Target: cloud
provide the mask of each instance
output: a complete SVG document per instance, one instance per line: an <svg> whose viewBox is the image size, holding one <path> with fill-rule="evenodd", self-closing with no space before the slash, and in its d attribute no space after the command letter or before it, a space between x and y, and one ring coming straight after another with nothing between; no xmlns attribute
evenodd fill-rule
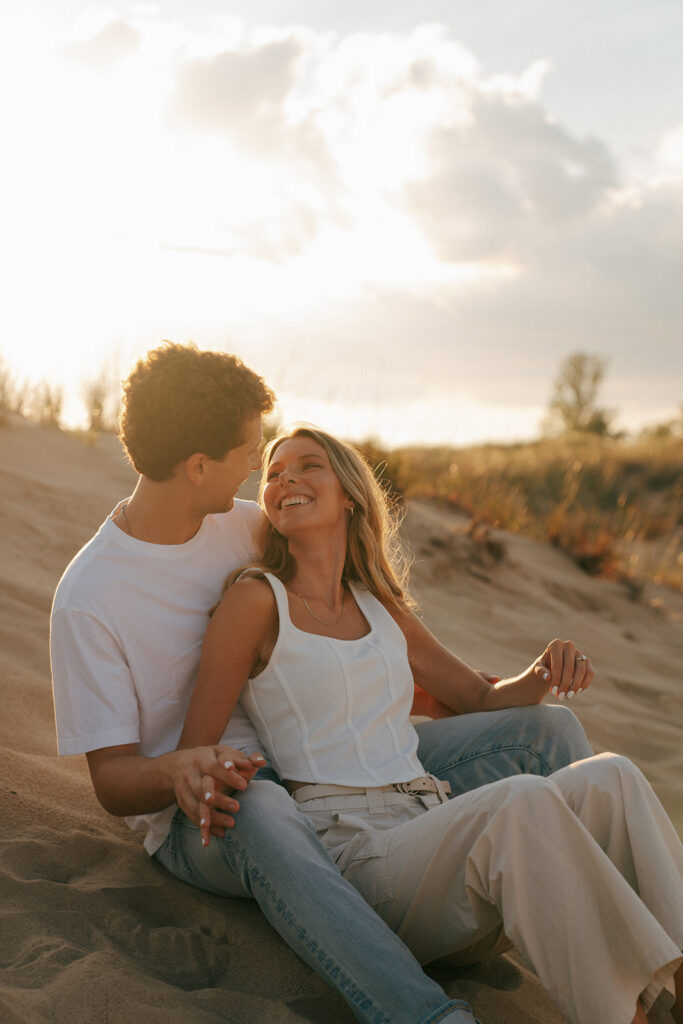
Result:
<svg viewBox="0 0 683 1024"><path fill-rule="evenodd" d="M434 279L434 287L425 294L424 319L430 327L430 349L438 363L454 366L450 355L457 352L459 366L480 398L509 400L509 380L515 380L515 399L524 402L545 394L562 357L581 348L607 356L613 379L607 381L608 404L634 411L637 407L673 406L680 391L682 306L679 269L683 266L683 176L680 172L680 129L673 129L663 138L659 153L661 173L649 181L625 180L607 146L599 139L579 137L552 120L537 97L496 90L491 79L474 78L461 89L450 116L440 111L426 136L424 169L392 197L426 237L443 268L505 266L512 271L493 283L475 275L465 288ZM450 339L428 308L430 300L438 304L450 326ZM444 90L437 76L428 83L431 90Z"/></svg>
<svg viewBox="0 0 683 1024"><path fill-rule="evenodd" d="M181 65L171 106L174 119L185 126L227 138L257 158L290 161L332 176L333 165L323 136L316 123L314 111L295 109L294 95L305 50L303 42L293 34L280 39L242 49L225 50L211 57L188 60Z"/></svg>
<svg viewBox="0 0 683 1024"><path fill-rule="evenodd" d="M577 139L551 121L538 103L497 95L484 95L472 89L469 99L468 118L455 124L435 125L428 142L428 171L421 179L406 184L404 195L407 211L417 221L442 260L453 263L505 259L532 260L540 234L575 224L576 220L596 213L609 190L617 187L618 179L613 160L605 146L596 139Z"/></svg>
<svg viewBox="0 0 683 1024"><path fill-rule="evenodd" d="M651 358L653 349L672 367L677 364L682 302L678 281L683 257L682 185L670 173L679 153L678 134L671 134L662 144L662 161L670 175L656 183L627 182L604 141L578 135L552 119L542 101L542 84L550 63L540 59L519 75L486 75L472 56L434 27L406 36L355 36L311 48L296 37L187 65L181 91L185 114L205 129L236 138L266 159L282 157L282 141L297 123L292 113L305 82L316 133L334 160L344 187L348 221L331 227L339 233L324 250L318 245L318 282L339 281L338 306L333 284L318 307L313 286L308 311L304 297L289 330L280 316L270 327L267 308L259 312L262 328L316 367L315 352L345 356L328 387L345 403L379 400L384 379L397 401L416 394L446 396L459 390L484 401L544 405L557 367L568 352L583 349L607 356L613 373L633 380L633 395L605 397L608 405L654 403L660 388L665 403L674 404L674 387ZM252 222L230 232L236 250L284 266L290 255L301 256L330 222L318 207L316 217L293 206L277 225ZM431 244L432 258L411 242L410 227ZM364 258L369 249L384 274L374 273ZM381 250L380 239L394 239L392 253ZM190 80L196 88L193 107L188 104ZM361 358L367 370L360 379L355 368ZM245 89L232 94L243 77ZM351 281L356 292L342 294Z"/></svg>
<svg viewBox="0 0 683 1024"><path fill-rule="evenodd" d="M579 348L609 357L605 406L672 408L680 398L676 381L683 310L683 129L674 125L662 139L651 180L640 180L619 168L605 142L578 134L552 118L543 91L550 64L542 56L518 75L491 73L442 26L423 26L413 32L336 34L214 21L209 30L187 31L180 22L136 13L135 27L115 21L68 50L71 59L112 72L95 76L75 74L57 61L49 118L42 111L34 164L38 168L47 138L54 140L60 177L53 175L52 248L41 242L40 252L62 253L67 237L74 259L52 259L47 275L56 294L69 295L73 262L97 292L80 332L87 346L107 304L107 281L125 281L129 301L123 320L157 326L164 336L185 337L205 330L203 343L231 332L244 344L246 361L263 352L263 368L284 391L337 401L345 408L424 400L456 408L464 396L506 407L544 405L562 357ZM92 253L102 251L109 261L96 264ZM17 220L17 240L30 238ZM290 373L273 373L278 359ZM26 338L45 334L33 325ZM35 195L45 205L45 185Z"/></svg>
<svg viewBox="0 0 683 1024"><path fill-rule="evenodd" d="M452 344L462 349L465 361L472 369L476 389L501 400L509 393L509 381L514 381L514 391L520 400L531 400L534 390L546 389L562 357L581 348L609 358L608 389L618 379L631 382L620 392L606 398L610 406L674 406L680 399L680 374L683 369L680 342L683 302L680 286L680 268L683 264L683 188L669 186L642 190L639 205L616 205L577 224L566 224L559 230L550 224L534 250L534 262L515 278L497 282L495 288L447 289L439 297L450 318Z"/></svg>
<svg viewBox="0 0 683 1024"><path fill-rule="evenodd" d="M140 33L125 21L117 20L111 22L95 35L83 42L73 43L64 47L63 51L68 58L87 67L98 69L108 69L123 59L137 52L141 41Z"/></svg>
<svg viewBox="0 0 683 1024"><path fill-rule="evenodd" d="M661 141L656 155L662 176L666 179L683 179L683 124L679 124L665 134Z"/></svg>

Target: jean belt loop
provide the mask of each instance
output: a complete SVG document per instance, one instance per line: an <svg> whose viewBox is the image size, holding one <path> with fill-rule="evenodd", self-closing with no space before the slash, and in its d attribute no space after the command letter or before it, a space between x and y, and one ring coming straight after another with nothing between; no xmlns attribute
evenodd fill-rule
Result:
<svg viewBox="0 0 683 1024"><path fill-rule="evenodd" d="M384 811L385 805L384 793L381 788L372 787L366 789L366 794L369 814L377 814Z"/></svg>

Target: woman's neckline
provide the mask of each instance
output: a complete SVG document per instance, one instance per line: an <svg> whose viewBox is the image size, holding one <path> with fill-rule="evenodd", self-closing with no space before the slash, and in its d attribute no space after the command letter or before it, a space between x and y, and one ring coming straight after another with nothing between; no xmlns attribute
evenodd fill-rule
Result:
<svg viewBox="0 0 683 1024"><path fill-rule="evenodd" d="M303 629L295 624L292 619L289 607L289 594L286 586L274 574L270 574L282 586L284 595L287 602L287 611L289 624L292 629L306 636L311 636L343 644L351 644L366 640L375 633L375 625L373 617L369 615L358 599L358 590L351 581L346 581L346 585L368 627L368 631L359 637L345 639L333 636L326 633L318 633Z"/></svg>

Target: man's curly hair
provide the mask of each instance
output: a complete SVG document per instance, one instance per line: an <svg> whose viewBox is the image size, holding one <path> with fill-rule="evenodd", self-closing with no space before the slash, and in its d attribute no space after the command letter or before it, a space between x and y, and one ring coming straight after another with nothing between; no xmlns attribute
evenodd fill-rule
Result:
<svg viewBox="0 0 683 1024"><path fill-rule="evenodd" d="M136 471L154 481L163 481L172 477L174 468L193 454L201 453L212 459L222 459L229 450L244 444L244 428L249 419L272 410L275 396L261 378L234 356L223 352L198 350L194 344L183 345L166 342L139 360L123 384L124 391L120 438Z"/></svg>

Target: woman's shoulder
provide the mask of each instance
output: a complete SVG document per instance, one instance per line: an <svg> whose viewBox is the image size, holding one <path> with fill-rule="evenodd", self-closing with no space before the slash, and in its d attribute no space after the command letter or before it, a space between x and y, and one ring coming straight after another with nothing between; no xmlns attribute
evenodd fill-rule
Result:
<svg viewBox="0 0 683 1024"><path fill-rule="evenodd" d="M274 589L270 581L274 578L264 570L256 568L250 568L242 574L230 589L240 595L240 599L258 602L262 602L272 599Z"/></svg>
<svg viewBox="0 0 683 1024"><path fill-rule="evenodd" d="M255 570L250 570L233 583L225 593L219 607L232 614L238 613L242 617L248 618L252 616L269 616L276 612L276 602L274 592L263 571Z"/></svg>

